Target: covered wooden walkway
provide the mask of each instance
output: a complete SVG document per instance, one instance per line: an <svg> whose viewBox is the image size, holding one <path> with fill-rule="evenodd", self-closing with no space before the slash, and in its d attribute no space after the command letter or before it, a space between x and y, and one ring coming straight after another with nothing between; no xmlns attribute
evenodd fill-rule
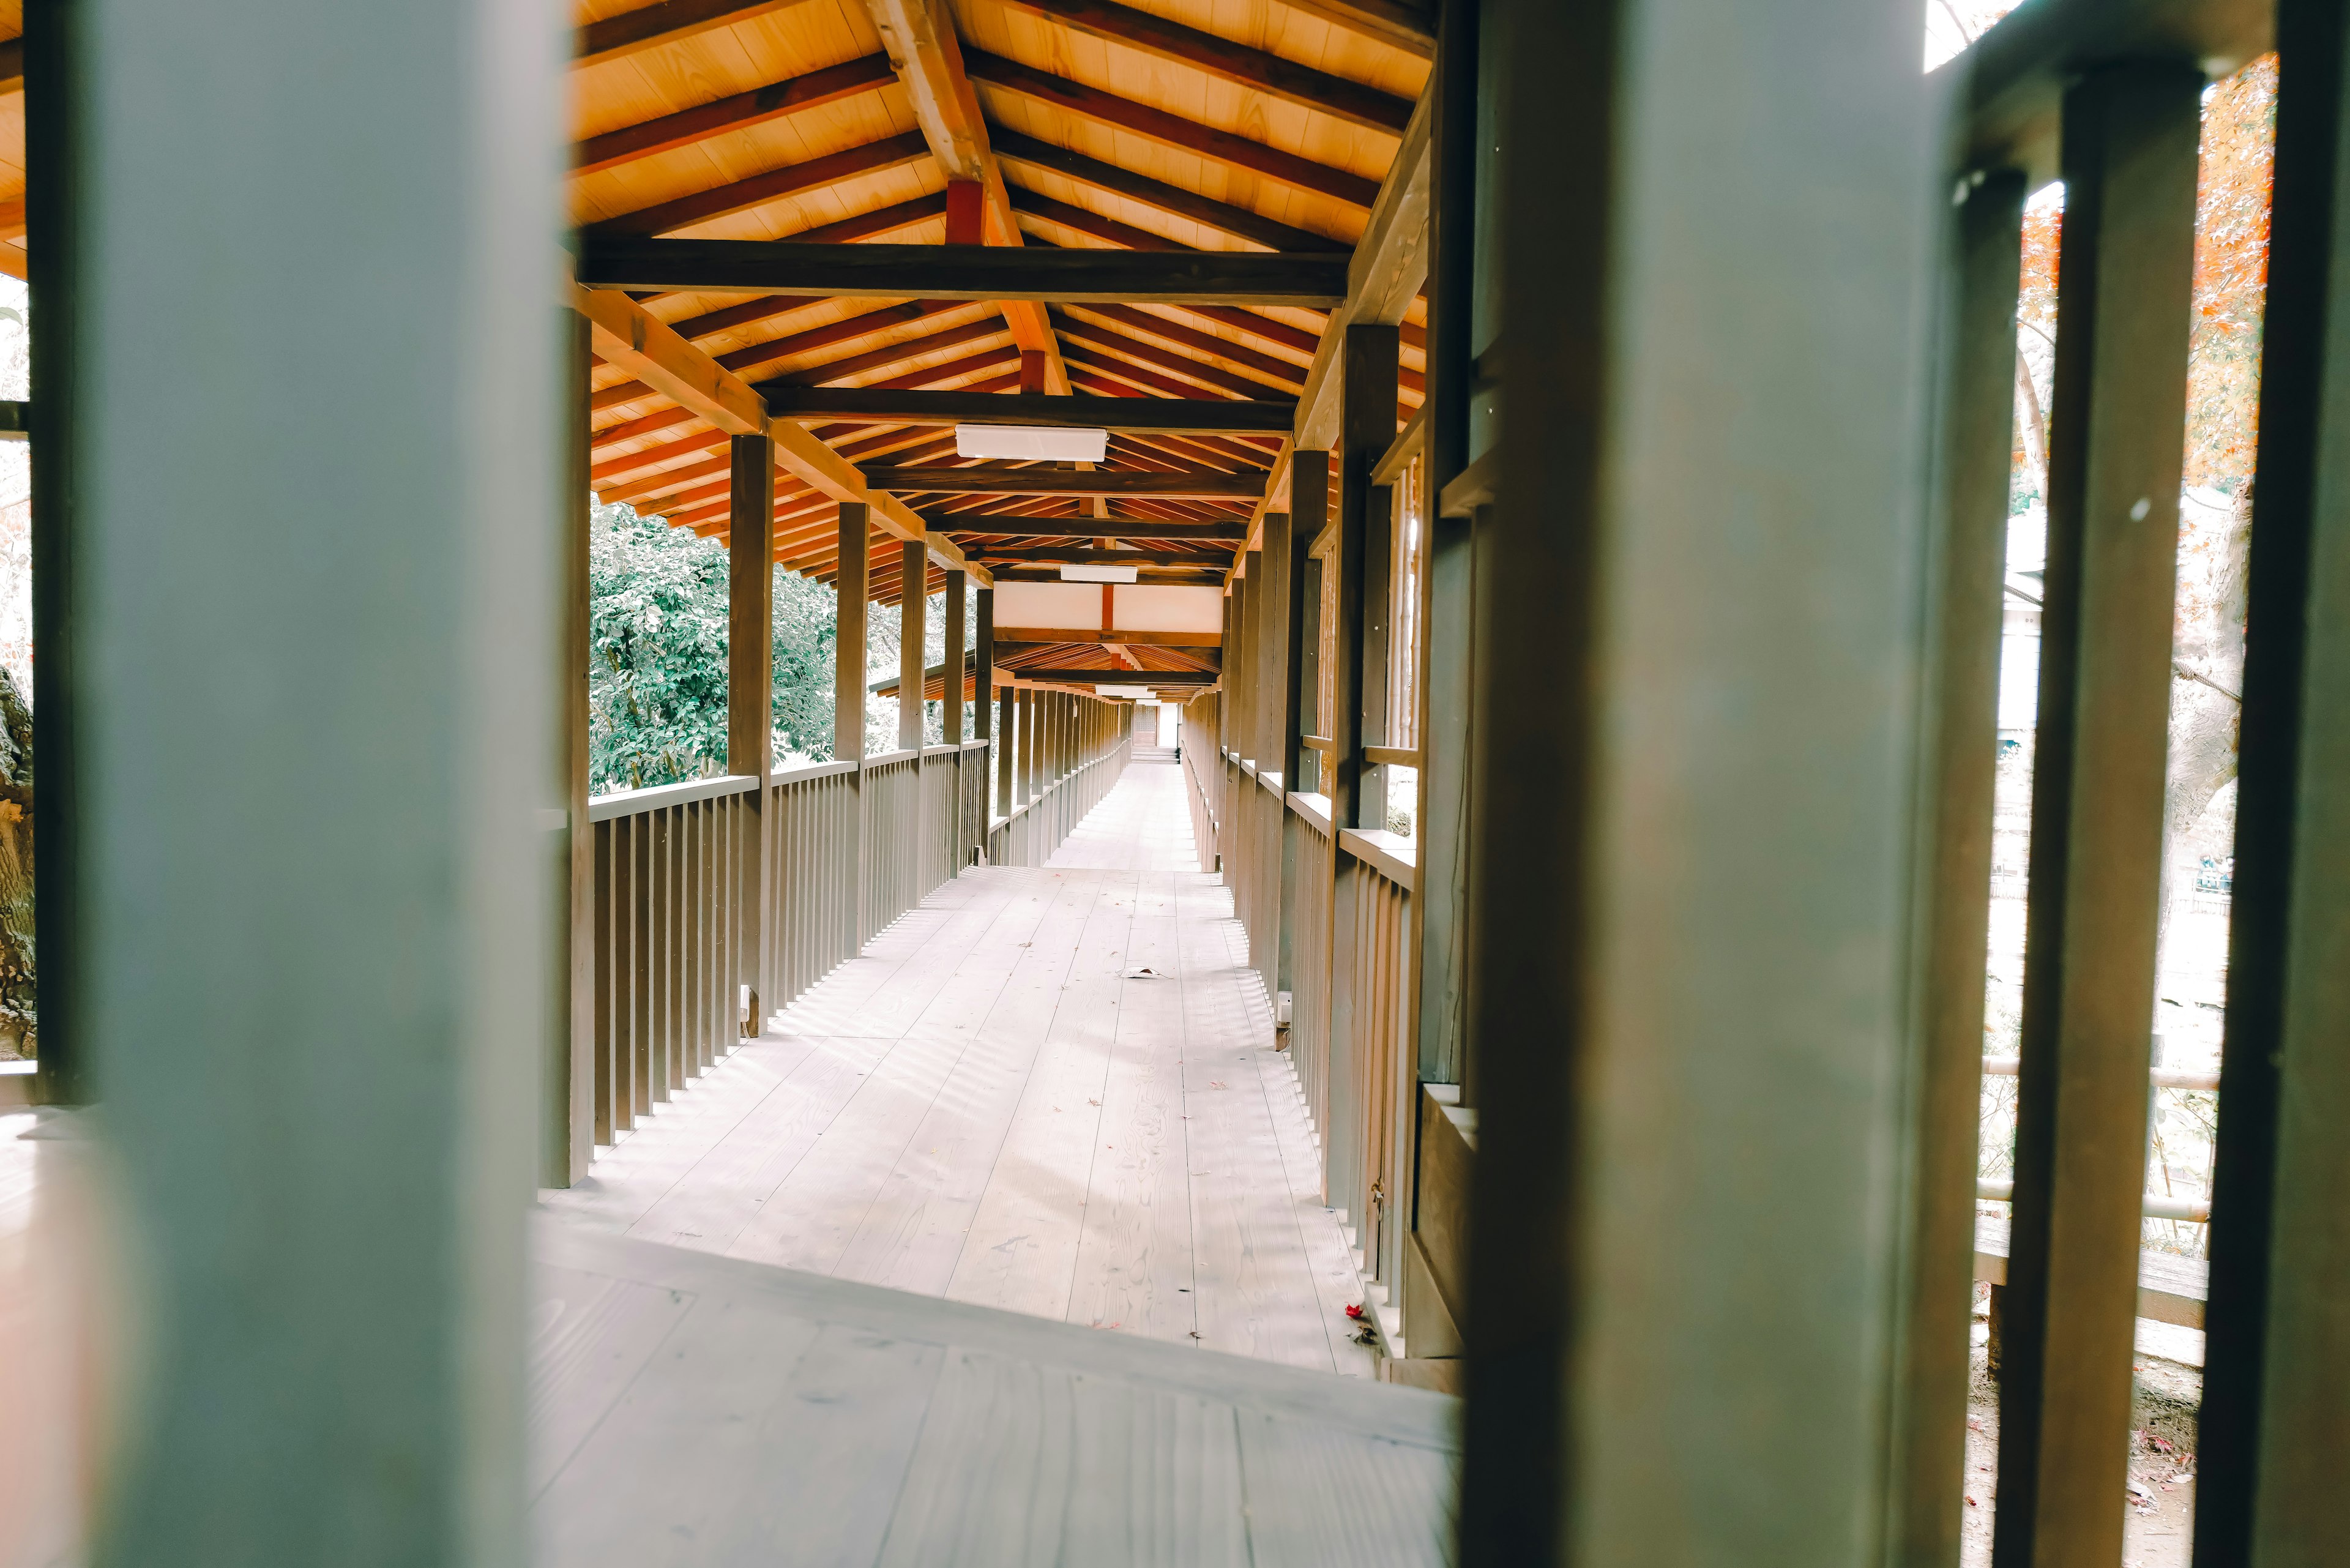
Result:
<svg viewBox="0 0 2350 1568"><path fill-rule="evenodd" d="M1199 869L1177 764L1139 760L1043 867L981 867L945 883L712 1069L645 1116L571 1189L545 1195L556 1215L588 1229L1326 1371L1368 1376L1373 1363L1346 1310L1365 1299L1347 1239L1321 1196L1321 1174L1292 1064L1282 1052L1226 887Z"/></svg>

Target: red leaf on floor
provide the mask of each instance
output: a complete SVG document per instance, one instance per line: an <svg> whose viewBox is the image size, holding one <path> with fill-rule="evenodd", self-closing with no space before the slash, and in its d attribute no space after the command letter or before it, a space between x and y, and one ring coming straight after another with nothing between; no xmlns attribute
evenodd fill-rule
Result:
<svg viewBox="0 0 2350 1568"><path fill-rule="evenodd" d="M1360 1304L1348 1304L1346 1309L1347 1315L1352 1319L1359 1319L1363 1316L1364 1309Z"/></svg>

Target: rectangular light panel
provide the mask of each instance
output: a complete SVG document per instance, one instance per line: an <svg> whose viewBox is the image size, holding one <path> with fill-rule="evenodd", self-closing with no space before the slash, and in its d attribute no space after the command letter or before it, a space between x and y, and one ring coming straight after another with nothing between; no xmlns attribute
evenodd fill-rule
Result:
<svg viewBox="0 0 2350 1568"><path fill-rule="evenodd" d="M1138 568L1133 566L1081 564L1077 565L1063 565L1060 569L1062 580L1067 582L1122 584L1135 584L1138 579Z"/></svg>
<svg viewBox="0 0 2350 1568"><path fill-rule="evenodd" d="M983 424L956 425L957 453L963 458L1099 462L1106 457L1106 430Z"/></svg>

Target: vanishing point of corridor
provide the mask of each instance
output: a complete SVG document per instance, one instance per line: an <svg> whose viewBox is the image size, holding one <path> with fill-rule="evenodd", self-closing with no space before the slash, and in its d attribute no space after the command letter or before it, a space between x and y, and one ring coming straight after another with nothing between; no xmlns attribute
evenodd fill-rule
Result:
<svg viewBox="0 0 2350 1568"><path fill-rule="evenodd" d="M571 1223L678 1246L1314 1368L1369 1376L1373 1363L1346 1310L1363 1297L1346 1235L1322 1199L1313 1135L1260 983L1244 967L1228 888L1199 869L1177 764L1144 753L1044 868L982 867L945 885L603 1155L584 1182L544 1199Z"/></svg>

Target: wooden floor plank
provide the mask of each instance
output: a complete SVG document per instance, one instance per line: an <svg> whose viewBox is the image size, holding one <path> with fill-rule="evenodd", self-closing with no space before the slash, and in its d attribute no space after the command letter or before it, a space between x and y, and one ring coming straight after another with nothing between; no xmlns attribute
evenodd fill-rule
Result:
<svg viewBox="0 0 2350 1568"><path fill-rule="evenodd" d="M987 941L976 946L917 1029L964 1043L955 1065L888 1176L834 1271L839 1276L936 1295L945 1293L1028 1077L1048 1032L1050 1017L1034 1018L1031 998L1058 993L1070 965L1076 938L1097 906L1098 889L1064 883L1052 887L1052 898L1014 900L1024 918L1001 921Z"/></svg>
<svg viewBox="0 0 2350 1568"><path fill-rule="evenodd" d="M1121 989L1116 1043L1103 1088L1099 1131L1067 1317L1072 1322L1172 1340L1197 1337L1188 1162L1180 1064L1184 1038L1176 891L1171 872L1144 873Z"/></svg>
<svg viewBox="0 0 2350 1568"><path fill-rule="evenodd" d="M650 1137L606 1154L581 1191L549 1198L567 1220L651 1239L1166 1340L1365 1376L1373 1366L1344 1311L1363 1296L1335 1216L1321 1206L1318 1158L1257 979L1235 958L1229 892L1198 869L1179 768L1138 761L1043 867L976 867L943 887L775 1020L770 1038L745 1046L646 1123Z"/></svg>
<svg viewBox="0 0 2350 1568"><path fill-rule="evenodd" d="M1237 1417L1244 1472L1247 1478L1250 1542L1255 1568L1295 1568L1339 1562L1356 1568L1435 1568L1451 1563L1455 1460L1449 1453L1245 1409Z"/></svg>
<svg viewBox="0 0 2350 1568"><path fill-rule="evenodd" d="M1133 898L1130 881L1121 877L1045 872L1089 896L1087 919L1070 945L1059 981L1050 993L1033 992L1020 999L1022 1016L1042 1025L1043 1038L944 1293L953 1299L1058 1317L1066 1314L1100 1124L1103 1087L1115 1035L1117 999L1132 933Z"/></svg>
<svg viewBox="0 0 2350 1568"><path fill-rule="evenodd" d="M1204 1345L1232 1353L1335 1371L1337 1366L1319 1315L1318 1294L1297 1215L1289 1204L1287 1176L1254 1057L1273 1046L1269 1033L1256 1034L1241 976L1220 924L1231 915L1228 891L1195 879L1180 893L1186 1040L1182 1076L1191 1158L1191 1179L1200 1330Z"/></svg>
<svg viewBox="0 0 2350 1568"><path fill-rule="evenodd" d="M544 1266L535 1272L530 1369L526 1410L529 1434L528 1494L536 1498L571 1459L690 1308L691 1297L661 1286Z"/></svg>
<svg viewBox="0 0 2350 1568"><path fill-rule="evenodd" d="M949 1353L881 1562L884 1568L1023 1568L1032 1564L1131 1564L1138 1568L1241 1568L1248 1560L1236 1421L1230 1407L1195 1397L1089 1378L1063 1368L958 1347Z"/></svg>
<svg viewBox="0 0 2350 1568"><path fill-rule="evenodd" d="M887 1532L942 1356L940 1347L781 1312L754 1299L700 1300L664 1348L654 1375L641 1377L547 1489L535 1511L541 1560L567 1568L638 1568L641 1564L868 1563Z"/></svg>

